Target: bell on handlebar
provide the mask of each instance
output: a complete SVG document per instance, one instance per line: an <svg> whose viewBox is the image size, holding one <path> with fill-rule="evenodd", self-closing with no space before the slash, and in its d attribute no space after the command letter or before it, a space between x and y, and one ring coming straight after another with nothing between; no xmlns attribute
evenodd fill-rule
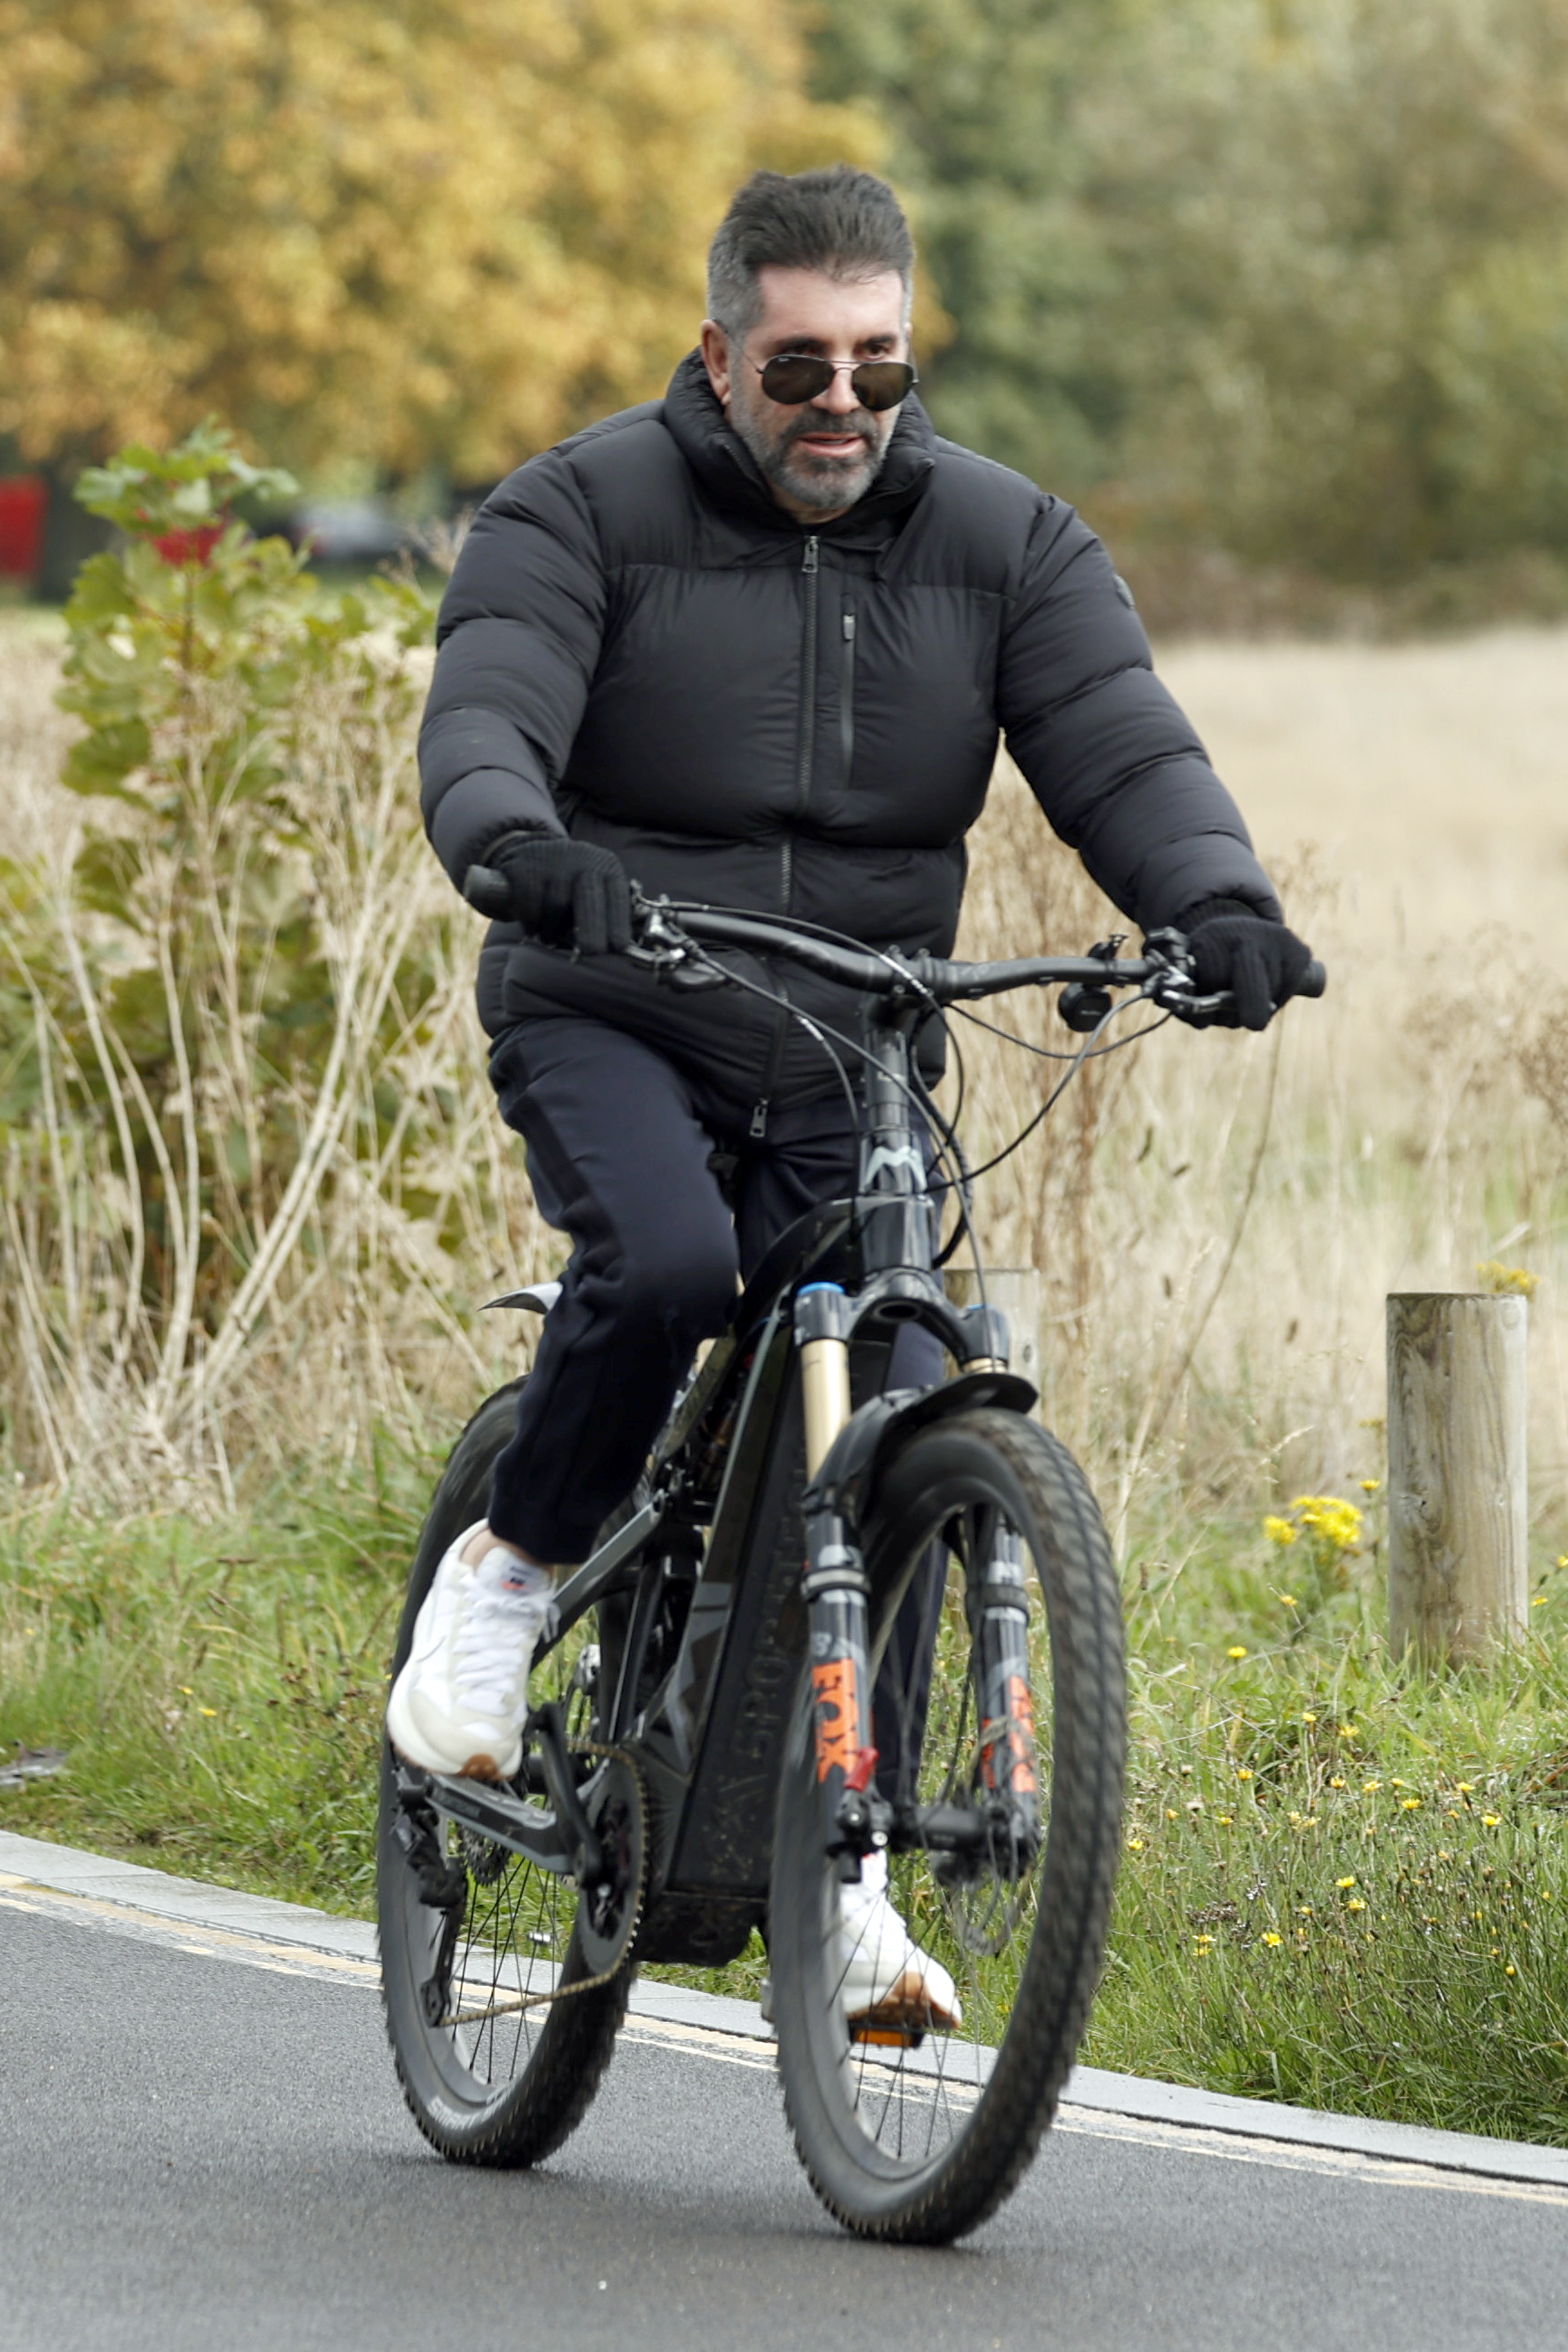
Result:
<svg viewBox="0 0 1568 2352"><path fill-rule="evenodd" d="M1058 1014L1068 1028L1078 1034L1090 1034L1108 1016L1113 1005L1110 990L1097 984L1079 982L1070 983L1063 989L1058 1001Z"/></svg>

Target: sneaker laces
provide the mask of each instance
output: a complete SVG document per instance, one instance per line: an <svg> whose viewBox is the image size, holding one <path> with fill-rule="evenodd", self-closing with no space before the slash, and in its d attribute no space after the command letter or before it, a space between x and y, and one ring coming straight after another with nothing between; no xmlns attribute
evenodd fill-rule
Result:
<svg viewBox="0 0 1568 2352"><path fill-rule="evenodd" d="M524 1688L533 1652L553 1612L552 1584L548 1570L520 1561L498 1547L486 1554L474 1569L472 1588L453 1647L454 1685L460 1699L483 1714L500 1715L516 1706L520 1683Z"/></svg>

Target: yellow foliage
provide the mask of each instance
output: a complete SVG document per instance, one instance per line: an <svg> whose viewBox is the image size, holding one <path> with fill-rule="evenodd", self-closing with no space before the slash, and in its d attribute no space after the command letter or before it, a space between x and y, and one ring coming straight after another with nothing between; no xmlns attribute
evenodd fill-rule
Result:
<svg viewBox="0 0 1568 2352"><path fill-rule="evenodd" d="M435 459L463 479L492 476L599 411L657 393L701 319L705 248L733 187L754 166L879 160L879 133L864 113L809 102L793 12L735 0L0 0L0 423L32 461L100 456L129 436L166 443L208 412L220 412L270 457L305 467L348 455L405 475Z"/></svg>

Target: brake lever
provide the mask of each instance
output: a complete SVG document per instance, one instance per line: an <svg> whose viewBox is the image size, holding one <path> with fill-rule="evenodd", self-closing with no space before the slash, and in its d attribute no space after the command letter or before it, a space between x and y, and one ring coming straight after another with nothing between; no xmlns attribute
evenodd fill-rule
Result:
<svg viewBox="0 0 1568 2352"><path fill-rule="evenodd" d="M728 984L731 976L682 930L671 913L668 899L649 899L633 884L631 893L633 919L636 934L633 944L625 951L628 960L653 972L656 978L684 992L695 992Z"/></svg>

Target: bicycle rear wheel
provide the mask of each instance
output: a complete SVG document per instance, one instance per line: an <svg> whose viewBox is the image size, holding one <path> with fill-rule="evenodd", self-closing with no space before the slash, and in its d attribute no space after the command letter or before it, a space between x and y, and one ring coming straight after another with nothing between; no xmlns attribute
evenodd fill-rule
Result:
<svg viewBox="0 0 1568 2352"><path fill-rule="evenodd" d="M398 1790L395 1759L384 1738L377 1849L378 1917L385 2022L400 2083L419 2129L449 2159L498 2167L525 2167L551 2154L581 2121L609 2061L635 1971L627 1962L596 1983L591 1920L577 1916L584 1899L560 1877L422 1807L410 1808ZM395 1674L407 1655L418 1611L442 1554L461 1531L485 1514L495 1458L514 1433L518 1381L490 1397L462 1433L441 1478L418 1545L394 1664ZM582 1737L591 1730L591 1677L579 1672L596 1630L590 1617L581 1622L541 1665L533 1689L546 1677L569 1706L568 1730Z"/></svg>
<svg viewBox="0 0 1568 2352"><path fill-rule="evenodd" d="M985 1409L917 1431L882 1476L861 1542L879 1611L878 1790L927 1827L894 1832L889 1894L917 1942L952 1972L963 2014L956 2028L852 2038L840 1992L847 1958L836 1862L826 1854L808 1689L795 1714L778 1803L769 1940L781 2076L796 2147L820 2197L844 2225L868 2237L942 2243L978 2225L1016 2184L1050 2119L1085 2023L1102 1959L1119 1839L1125 1712L1121 1607L1102 1520L1080 1471L1054 1437L1015 1414ZM1030 1602L1031 1700L1006 1724L1006 1756L1037 1782L1041 1833L1037 1848L956 1852L952 1825L980 1822L995 1779L996 1723L983 1737L973 1622L981 1579L1001 1544L1022 1565ZM934 1836L938 1807L949 1830L943 1851L920 1842Z"/></svg>

